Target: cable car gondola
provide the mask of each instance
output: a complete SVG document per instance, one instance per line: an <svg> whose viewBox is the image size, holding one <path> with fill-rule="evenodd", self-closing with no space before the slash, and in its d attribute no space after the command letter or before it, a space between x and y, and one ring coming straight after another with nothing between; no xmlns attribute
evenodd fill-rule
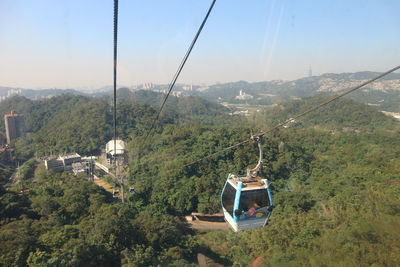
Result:
<svg viewBox="0 0 400 267"><path fill-rule="evenodd" d="M268 180L259 176L262 163L262 150L260 137L253 138L258 142L258 146L260 152L258 164L255 168L247 170L247 176L237 176L233 174L229 174L221 195L221 203L225 219L230 225L235 232L245 230L264 227L267 223L272 211L272 198L269 186Z"/></svg>

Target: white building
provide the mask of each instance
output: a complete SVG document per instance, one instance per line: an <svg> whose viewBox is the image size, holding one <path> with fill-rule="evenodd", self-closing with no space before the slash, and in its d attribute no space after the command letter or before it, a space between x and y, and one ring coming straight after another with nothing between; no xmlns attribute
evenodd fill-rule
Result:
<svg viewBox="0 0 400 267"><path fill-rule="evenodd" d="M122 140L116 139L118 140L115 140L116 145L116 149L114 149L114 140L110 140L106 145L106 153L114 156L115 155L120 155L124 154L125 150L125 144Z"/></svg>
<svg viewBox="0 0 400 267"><path fill-rule="evenodd" d="M73 154L69 154L60 156L56 159L46 159L45 162L46 169L51 170L55 172L72 171L73 169L73 164L77 163L81 163L81 157L79 154L75 153Z"/></svg>
<svg viewBox="0 0 400 267"><path fill-rule="evenodd" d="M235 97L235 99L242 100L246 100L253 99L253 96L249 94L247 94L242 90L240 90L239 95Z"/></svg>

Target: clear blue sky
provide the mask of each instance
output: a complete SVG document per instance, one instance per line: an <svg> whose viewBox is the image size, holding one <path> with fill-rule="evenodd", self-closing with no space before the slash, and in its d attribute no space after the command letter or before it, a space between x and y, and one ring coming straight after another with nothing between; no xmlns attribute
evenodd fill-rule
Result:
<svg viewBox="0 0 400 267"><path fill-rule="evenodd" d="M272 0L218 0L181 77L178 82L198 84L241 80L256 81L279 79L294 79L306 76L311 65L315 75L330 72L352 72L365 70L382 71L400 64L400 1L370 0L355 1L303 0L276 1ZM7 86L31 88L95 88L112 84L112 38L113 0L0 0L0 86ZM168 83L182 58L210 4L211 0L156 0L146 1L120 0L119 57L119 84L128 86L145 82Z"/></svg>

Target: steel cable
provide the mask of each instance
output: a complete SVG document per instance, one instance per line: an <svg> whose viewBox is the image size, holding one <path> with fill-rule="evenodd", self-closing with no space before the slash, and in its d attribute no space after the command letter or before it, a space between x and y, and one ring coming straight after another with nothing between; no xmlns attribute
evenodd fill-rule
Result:
<svg viewBox="0 0 400 267"><path fill-rule="evenodd" d="M181 62L170 84L169 85L167 94L164 99L156 116L152 123L151 127L147 133L143 143L145 144L156 124L156 123L159 119L161 113L170 94L183 68L193 48L196 43L199 36L202 31L207 20L217 0L213 0L209 8L207 13L202 22L193 40Z"/></svg>
<svg viewBox="0 0 400 267"><path fill-rule="evenodd" d="M113 101L113 125L114 147L114 156L116 155L116 151L117 125L117 117L116 119L117 113L117 108L116 110L117 102L116 100L117 96L117 48L118 26L118 0L114 0L114 23L113 28L114 26L113 39L113 92L114 96Z"/></svg>
<svg viewBox="0 0 400 267"><path fill-rule="evenodd" d="M265 135L293 121L294 120L306 115L324 106L329 104L334 101L363 87L399 69L400 69L400 65L393 68L367 81L366 81L355 87L324 102L305 111L283 122L276 125L270 129L261 133L253 135L252 137L260 137ZM223 149L192 162L183 166L185 167L189 166L204 160L213 156L234 148L252 141L252 138L247 140L243 141Z"/></svg>

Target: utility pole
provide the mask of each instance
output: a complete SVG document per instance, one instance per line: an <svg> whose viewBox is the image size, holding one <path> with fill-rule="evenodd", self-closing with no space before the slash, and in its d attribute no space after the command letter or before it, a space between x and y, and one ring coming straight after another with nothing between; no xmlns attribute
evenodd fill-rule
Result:
<svg viewBox="0 0 400 267"><path fill-rule="evenodd" d="M116 177L118 182L119 182L121 189L121 199L122 203L125 203L125 195L124 190L125 192L125 170L124 166L123 157L119 157L117 158L116 159Z"/></svg>
<svg viewBox="0 0 400 267"><path fill-rule="evenodd" d="M23 182L20 176L20 165L18 160L17 163L17 167L15 181L20 184L21 190L23 190L24 189Z"/></svg>
<svg viewBox="0 0 400 267"><path fill-rule="evenodd" d="M93 181L94 180L93 177L93 160L91 155L90 158L88 165L89 163L88 168L88 179L89 181Z"/></svg>

